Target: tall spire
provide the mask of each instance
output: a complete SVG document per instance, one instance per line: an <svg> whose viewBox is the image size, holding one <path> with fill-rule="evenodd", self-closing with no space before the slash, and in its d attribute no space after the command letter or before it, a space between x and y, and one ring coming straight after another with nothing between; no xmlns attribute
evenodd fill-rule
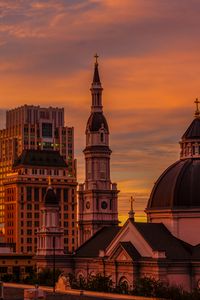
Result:
<svg viewBox="0 0 200 300"><path fill-rule="evenodd" d="M98 65L98 57L99 57L96 53L94 57L95 59L94 68L93 81L91 86L92 102L92 107L91 105L92 112L102 112L102 92L103 88L102 88L99 74Z"/></svg>
<svg viewBox="0 0 200 300"><path fill-rule="evenodd" d="M94 56L95 60L94 71L93 80L93 84L101 84L100 79L98 68L98 57L99 57L96 53Z"/></svg>

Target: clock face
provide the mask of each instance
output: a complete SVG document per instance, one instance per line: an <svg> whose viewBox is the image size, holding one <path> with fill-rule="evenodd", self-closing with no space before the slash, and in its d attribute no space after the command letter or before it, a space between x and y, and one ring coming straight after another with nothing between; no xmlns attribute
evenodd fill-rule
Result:
<svg viewBox="0 0 200 300"><path fill-rule="evenodd" d="M106 201L102 201L101 203L101 207L102 209L106 209L107 207L107 202Z"/></svg>
<svg viewBox="0 0 200 300"><path fill-rule="evenodd" d="M88 200L86 203L86 208L89 209L90 207L90 202Z"/></svg>

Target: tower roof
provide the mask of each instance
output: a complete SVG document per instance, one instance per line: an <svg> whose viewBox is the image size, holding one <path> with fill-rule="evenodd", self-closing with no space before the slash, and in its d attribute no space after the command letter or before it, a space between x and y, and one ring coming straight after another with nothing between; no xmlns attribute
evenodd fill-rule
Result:
<svg viewBox="0 0 200 300"><path fill-rule="evenodd" d="M198 118L196 117L192 122L188 128L185 132L182 137L182 139L200 139L200 118Z"/></svg>
<svg viewBox="0 0 200 300"><path fill-rule="evenodd" d="M96 59L94 67L93 83L94 84L98 84L96 83L100 84L101 82L100 83L100 78L98 68L98 63L97 58L98 60L98 55L97 54L94 56Z"/></svg>
<svg viewBox="0 0 200 300"><path fill-rule="evenodd" d="M199 102L197 98L195 102L196 105L195 118L189 126L183 135L180 143L181 147L181 151L180 160L176 162L167 168L159 178L155 184L150 197L147 208L147 212L155 209L157 210L170 209L175 210L180 209L187 210L196 208L200 209L200 184L199 186L200 178L200 123L199 110L198 106Z"/></svg>
<svg viewBox="0 0 200 300"><path fill-rule="evenodd" d="M54 191L52 186L51 185L51 181L49 178L49 183L46 193L44 197L44 204L48 206L49 205L51 206L54 205L52 206L56 205L56 207L59 203L58 197L56 195Z"/></svg>
<svg viewBox="0 0 200 300"><path fill-rule="evenodd" d="M160 177L155 184L150 197L147 208L147 211L153 209L181 209L200 208L200 197L199 199L200 191L200 184L199 186L200 178L200 159L194 159L190 158L188 159L180 160L175 163L168 168Z"/></svg>
<svg viewBox="0 0 200 300"><path fill-rule="evenodd" d="M109 131L108 125L105 117L102 112L92 112L88 120L86 130L93 131L91 132L98 131L102 128L102 127L108 131Z"/></svg>
<svg viewBox="0 0 200 300"><path fill-rule="evenodd" d="M65 168L67 167L66 163L63 158L58 151L50 150L43 150L25 149L21 154L15 161L14 163L14 167L23 166L33 166L52 167L58 167Z"/></svg>
<svg viewBox="0 0 200 300"><path fill-rule="evenodd" d="M183 135L182 138L182 140L193 139L200 139L200 117L199 104L200 102L197 97L196 100L194 102L196 106L195 115L194 113L195 118L190 125Z"/></svg>

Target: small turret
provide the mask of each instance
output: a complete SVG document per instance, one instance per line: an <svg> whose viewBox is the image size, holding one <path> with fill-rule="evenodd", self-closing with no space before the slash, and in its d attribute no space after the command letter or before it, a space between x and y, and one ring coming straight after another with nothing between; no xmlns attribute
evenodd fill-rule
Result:
<svg viewBox="0 0 200 300"><path fill-rule="evenodd" d="M47 205L51 205L51 206L53 205L58 206L59 202L57 197L55 193L51 184L51 179L49 176L48 183L48 187L46 193L44 197L44 204Z"/></svg>
<svg viewBox="0 0 200 300"><path fill-rule="evenodd" d="M134 212L133 208L133 204L135 200L131 195L130 204L131 202L131 208L129 212L129 218L133 220L134 221L135 212Z"/></svg>
<svg viewBox="0 0 200 300"><path fill-rule="evenodd" d="M197 98L194 102L196 105L196 110L194 116L195 117L190 125L183 135L180 142L181 150L180 158L182 159L191 158L199 158L200 156L200 118L199 103L200 103L198 99Z"/></svg>

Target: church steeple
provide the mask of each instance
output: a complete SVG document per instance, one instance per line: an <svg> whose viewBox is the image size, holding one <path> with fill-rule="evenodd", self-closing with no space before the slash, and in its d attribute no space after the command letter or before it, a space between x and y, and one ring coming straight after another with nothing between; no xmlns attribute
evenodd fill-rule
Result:
<svg viewBox="0 0 200 300"><path fill-rule="evenodd" d="M93 81L91 86L92 102L91 111L94 112L102 112L102 107L103 109L102 102L102 94L103 88L102 88L99 74L98 63L98 58L99 56L97 54L93 57L95 57L94 72L93 77Z"/></svg>
<svg viewBox="0 0 200 300"><path fill-rule="evenodd" d="M86 241L89 238L98 230L105 226L118 226L118 220L117 195L118 194L117 185L111 182L110 175L110 161L111 151L109 145L109 130L107 122L102 109L102 89L98 67L98 55L95 55L93 81L91 86L92 102L91 111L86 128L86 146L84 150L85 160L85 183L79 186L79 218L78 222L79 232L79 245Z"/></svg>
<svg viewBox="0 0 200 300"><path fill-rule="evenodd" d="M93 83L92 82L93 86L95 84L99 84L101 85L99 73L98 66L98 57L99 57L96 53L95 56L94 56L96 60L95 61L94 68Z"/></svg>

